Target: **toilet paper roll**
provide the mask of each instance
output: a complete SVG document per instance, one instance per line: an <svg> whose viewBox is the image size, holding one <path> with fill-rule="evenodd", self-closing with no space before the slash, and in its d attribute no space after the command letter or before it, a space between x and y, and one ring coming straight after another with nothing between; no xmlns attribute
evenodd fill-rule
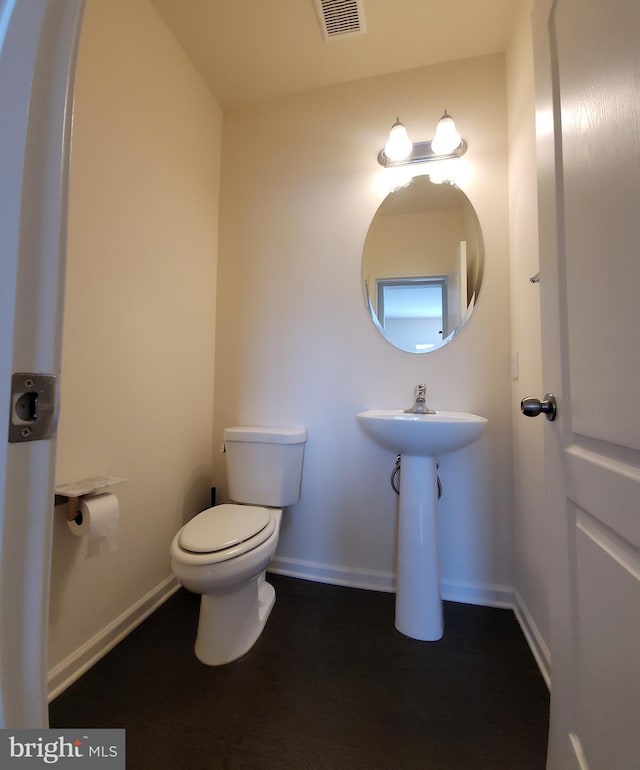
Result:
<svg viewBox="0 0 640 770"><path fill-rule="evenodd" d="M118 500L113 494L107 493L100 493L79 498L76 519L67 522L70 530L76 536L88 536L87 558L93 557L105 552L117 550L117 532L119 517L119 505Z"/></svg>

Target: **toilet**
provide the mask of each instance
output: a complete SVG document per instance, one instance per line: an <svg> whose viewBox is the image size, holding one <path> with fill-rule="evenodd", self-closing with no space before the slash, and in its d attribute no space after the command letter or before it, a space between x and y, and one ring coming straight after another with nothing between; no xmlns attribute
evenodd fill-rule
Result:
<svg viewBox="0 0 640 770"><path fill-rule="evenodd" d="M170 546L172 571L184 587L192 592L202 594L195 651L199 660L208 665L222 665L241 657L252 647L262 632L275 601L275 589L265 580L265 573L277 546L283 509L299 500L306 430L298 428L233 427L224 429L224 443L227 465L228 494L233 502L215 506L198 514L177 532Z"/></svg>

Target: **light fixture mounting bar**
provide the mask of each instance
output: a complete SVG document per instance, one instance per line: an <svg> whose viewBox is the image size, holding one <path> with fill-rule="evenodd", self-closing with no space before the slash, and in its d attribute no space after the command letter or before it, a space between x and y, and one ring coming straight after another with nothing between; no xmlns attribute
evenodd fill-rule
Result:
<svg viewBox="0 0 640 770"><path fill-rule="evenodd" d="M413 148L411 153L408 157L398 161L393 161L387 158L383 149L378 153L378 163L384 167L395 167L418 163L458 158L462 156L466 153L468 146L464 138L460 144L452 153L446 154L437 154L432 151L431 146L431 141L417 142L413 144Z"/></svg>

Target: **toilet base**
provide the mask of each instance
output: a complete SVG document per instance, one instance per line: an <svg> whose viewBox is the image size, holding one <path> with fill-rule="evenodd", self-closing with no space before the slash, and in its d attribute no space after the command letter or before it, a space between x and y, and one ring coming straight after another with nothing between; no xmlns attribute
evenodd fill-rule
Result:
<svg viewBox="0 0 640 770"><path fill-rule="evenodd" d="M213 666L226 664L240 657L250 650L261 634L275 602L275 589L265 579L265 572L241 585L229 590L202 595L197 636L195 644L195 654L202 663Z"/></svg>

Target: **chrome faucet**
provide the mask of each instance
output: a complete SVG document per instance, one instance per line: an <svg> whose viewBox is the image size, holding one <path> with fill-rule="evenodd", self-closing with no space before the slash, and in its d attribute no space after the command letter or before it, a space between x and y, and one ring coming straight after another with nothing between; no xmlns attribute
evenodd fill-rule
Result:
<svg viewBox="0 0 640 770"><path fill-rule="evenodd" d="M415 401L412 407L405 409L403 413L430 414L436 414L435 410L429 409L426 403L426 385L422 384L416 385L415 394Z"/></svg>

